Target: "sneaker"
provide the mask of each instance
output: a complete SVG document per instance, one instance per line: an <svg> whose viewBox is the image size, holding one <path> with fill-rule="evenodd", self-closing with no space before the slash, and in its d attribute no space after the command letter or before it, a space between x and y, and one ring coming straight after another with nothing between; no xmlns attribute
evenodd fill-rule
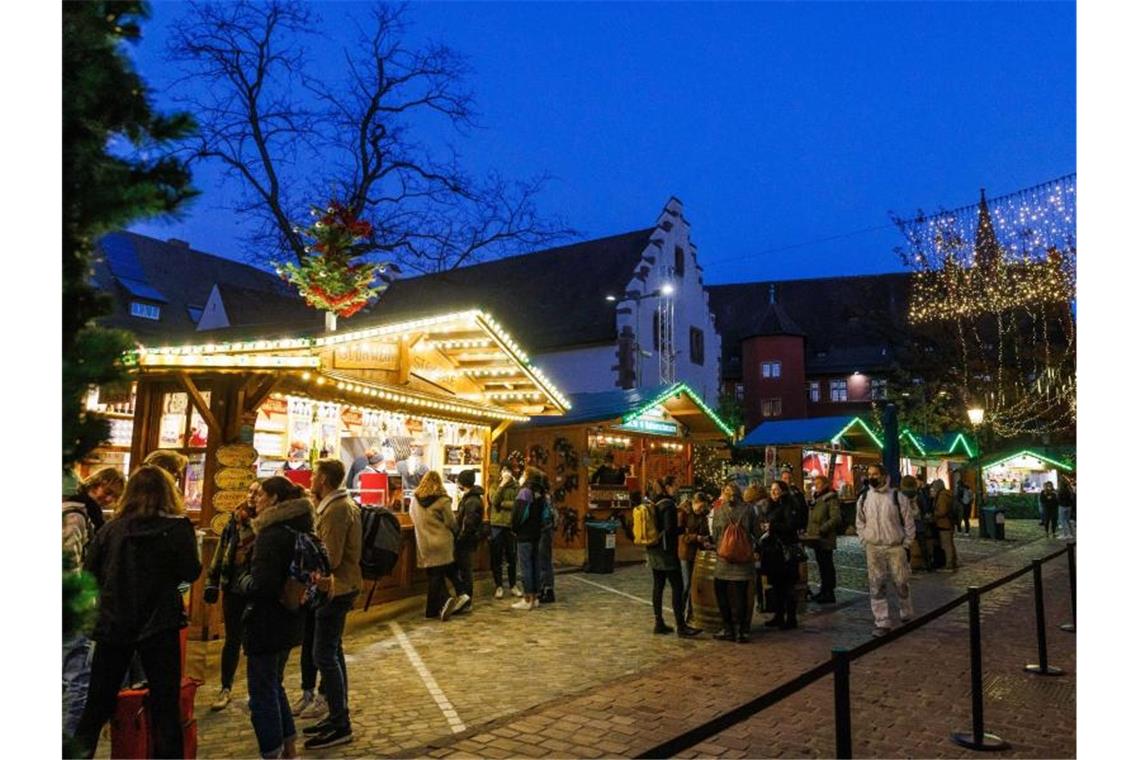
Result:
<svg viewBox="0 0 1140 760"><path fill-rule="evenodd" d="M449 597L444 603L439 616L441 621L446 621L449 619L456 607L456 597Z"/></svg>
<svg viewBox="0 0 1140 760"><path fill-rule="evenodd" d="M325 718L311 725L307 726L302 729L302 733L307 736L316 736L331 731L333 727L329 722L327 715Z"/></svg>
<svg viewBox="0 0 1140 760"><path fill-rule="evenodd" d="M495 589L494 595L494 599L502 599L504 595L504 587L500 586Z"/></svg>
<svg viewBox="0 0 1140 760"><path fill-rule="evenodd" d="M328 705L324 695L317 694L310 705L304 711L300 713L299 717L303 719L320 719L326 717L328 713Z"/></svg>
<svg viewBox="0 0 1140 760"><path fill-rule="evenodd" d="M329 731L309 739L305 742L304 747L307 750L317 750L349 743L354 739L350 725L340 728L330 729Z"/></svg>
<svg viewBox="0 0 1140 760"><path fill-rule="evenodd" d="M876 638L882 637L886 635L890 632L890 628L877 626L872 630L871 635Z"/></svg>
<svg viewBox="0 0 1140 760"><path fill-rule="evenodd" d="M218 697L210 706L211 711L218 711L222 710L228 706L231 700L230 689L224 688L219 691Z"/></svg>
<svg viewBox="0 0 1140 760"><path fill-rule="evenodd" d="M736 641L736 632L730 629L723 629L723 630L713 635L714 640L734 642Z"/></svg>
<svg viewBox="0 0 1140 760"><path fill-rule="evenodd" d="M305 710L311 706L315 698L313 690L305 690L302 695L291 707L291 712L294 717L299 717Z"/></svg>
<svg viewBox="0 0 1140 760"><path fill-rule="evenodd" d="M698 636L702 631L702 629L698 629L687 625L678 625L677 632L678 636L682 638L689 638Z"/></svg>
<svg viewBox="0 0 1140 760"><path fill-rule="evenodd" d="M455 606L455 612L458 613L469 611L472 602L472 598L468 594L464 593L458 597Z"/></svg>
<svg viewBox="0 0 1140 760"><path fill-rule="evenodd" d="M521 599L511 604L511 609L522 610L530 610L534 608L534 606L531 602L527 602L525 599Z"/></svg>
<svg viewBox="0 0 1140 760"><path fill-rule="evenodd" d="M517 584L511 588L511 594L516 597L523 597L524 593L520 585Z"/></svg>

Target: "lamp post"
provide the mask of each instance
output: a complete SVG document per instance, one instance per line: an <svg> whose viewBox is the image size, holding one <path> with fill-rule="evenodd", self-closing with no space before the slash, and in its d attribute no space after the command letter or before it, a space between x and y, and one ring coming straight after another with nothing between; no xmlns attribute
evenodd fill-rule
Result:
<svg viewBox="0 0 1140 760"><path fill-rule="evenodd" d="M967 415L975 433L976 485L976 492L975 501L978 507L979 521L979 534L983 537L989 537L986 528L984 517L981 510L985 493L985 488L982 476L980 428L984 421L985 411L982 406L975 406L967 409Z"/></svg>
<svg viewBox="0 0 1140 760"><path fill-rule="evenodd" d="M642 349L640 343L640 304L642 300L663 297L671 297L675 291L673 284L667 280L663 286L647 293L638 293L634 291L626 291L620 296L608 294L604 297L607 302L619 304L631 301L635 303L634 347L636 354L636 387L640 387L642 383Z"/></svg>

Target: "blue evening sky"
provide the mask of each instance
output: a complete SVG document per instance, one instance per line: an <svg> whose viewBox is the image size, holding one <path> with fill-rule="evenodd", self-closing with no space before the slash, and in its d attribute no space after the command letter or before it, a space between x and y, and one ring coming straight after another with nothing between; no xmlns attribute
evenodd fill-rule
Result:
<svg viewBox="0 0 1140 760"><path fill-rule="evenodd" d="M408 9L414 38L442 41L469 56L482 129L458 141L470 169L522 177L545 171L555 176L539 204L590 238L651 226L671 194L683 200L707 283L891 271L901 267L892 248L901 241L886 215L975 203L981 185L993 197L1076 171L1076 98L1075 4L1071 3L881 3L415 3ZM143 234L187 239L198 249L240 258L241 218L224 208L233 192L202 166L194 177L203 194L181 221L134 225ZM176 73L165 60L166 29L184 12L179 3L156 3L136 55L142 73L166 105L163 90ZM363 3L316 3L330 36L347 41L355 36L346 20L366 15ZM313 56L334 67L340 55L332 41Z"/></svg>

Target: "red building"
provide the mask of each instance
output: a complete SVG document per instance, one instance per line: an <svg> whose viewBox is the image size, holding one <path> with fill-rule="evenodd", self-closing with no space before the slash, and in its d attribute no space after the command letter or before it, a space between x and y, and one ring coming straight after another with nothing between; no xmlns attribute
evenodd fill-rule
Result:
<svg viewBox="0 0 1140 760"><path fill-rule="evenodd" d="M742 403L746 430L766 420L858 414L869 409L872 401L883 396L896 353L895 342L904 334L910 275L894 274L762 282L709 286L710 305L722 336L722 390Z"/></svg>

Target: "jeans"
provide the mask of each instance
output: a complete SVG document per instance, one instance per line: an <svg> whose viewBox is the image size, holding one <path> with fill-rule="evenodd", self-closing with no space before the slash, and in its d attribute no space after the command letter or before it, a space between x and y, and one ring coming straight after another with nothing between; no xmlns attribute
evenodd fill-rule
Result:
<svg viewBox="0 0 1140 760"><path fill-rule="evenodd" d="M1073 532L1071 519L1072 511L1072 507L1061 506L1059 509L1059 527L1063 538L1073 538Z"/></svg>
<svg viewBox="0 0 1140 760"><path fill-rule="evenodd" d="M771 562L768 571L768 581L772 588L773 604L773 612L777 620L795 622L796 618L798 601L795 594L795 588L799 575L799 561L794 559L790 561L781 559Z"/></svg>
<svg viewBox="0 0 1140 760"><path fill-rule="evenodd" d="M553 549L553 529L542 530L538 544L540 575L540 589L545 590L554 590Z"/></svg>
<svg viewBox="0 0 1140 760"><path fill-rule="evenodd" d="M358 591L354 591L334 597L314 612L315 628L313 640L313 657L319 671L329 709L328 722L340 729L349 725L347 669L343 652L342 639L347 614L351 610Z"/></svg>
<svg viewBox="0 0 1140 760"><path fill-rule="evenodd" d="M90 757L94 755L100 731L114 713L121 684L135 652L139 653L148 678L149 698L148 703L151 720L154 758L179 758L183 756L182 729L179 706L180 688L180 646L178 629L170 629L155 634L141 641L128 644L96 643L91 665L90 684L86 704L75 732L76 742Z"/></svg>
<svg viewBox="0 0 1140 760"><path fill-rule="evenodd" d="M909 592L910 565L907 560L905 547L901 545L885 546L867 544L865 548L868 571L868 578L870 593L870 604L877 628L890 628L889 609L887 595L888 581L894 585L898 594L900 618L904 622L914 616L913 604Z"/></svg>
<svg viewBox="0 0 1140 760"><path fill-rule="evenodd" d="M503 587L502 566L505 558L507 565L509 586L514 587L516 583L516 559L517 551L514 536L508 528L499 526L492 526L490 545L492 574L496 587Z"/></svg>
<svg viewBox="0 0 1140 760"><path fill-rule="evenodd" d="M752 609L748 602L748 581L735 581L714 579L714 588L718 605L726 631L734 631L745 634L750 633L752 614Z"/></svg>
<svg viewBox="0 0 1140 760"><path fill-rule="evenodd" d="M683 585L683 593L685 613L687 622L692 610L691 592L692 576L694 568L694 563L687 560L680 560Z"/></svg>
<svg viewBox="0 0 1140 760"><path fill-rule="evenodd" d="M522 581L524 592L529 595L537 594L541 589L541 575L540 560L538 556L538 542L524 541L517 542L518 559L522 576Z"/></svg>
<svg viewBox="0 0 1140 760"><path fill-rule="evenodd" d="M1044 514L1044 525L1046 533L1051 537L1055 535L1057 529L1058 519L1058 508L1054 507L1046 507Z"/></svg>
<svg viewBox="0 0 1140 760"><path fill-rule="evenodd" d="M90 682L93 642L80 632L64 638L62 650L63 733L68 736L73 736L84 708Z"/></svg>
<svg viewBox="0 0 1140 760"><path fill-rule="evenodd" d="M813 549L818 566L820 575L820 585L819 594L822 596L834 595L836 584L836 574L834 562L834 550L815 547ZM798 574L798 566L796 571Z"/></svg>
<svg viewBox="0 0 1140 760"><path fill-rule="evenodd" d="M439 617L445 600L449 597L445 581L450 581L453 589L457 594L462 593L460 589L461 583L455 562L445 565L441 565L427 568L428 584L426 611L425 616L429 618Z"/></svg>
<svg viewBox="0 0 1140 760"><path fill-rule="evenodd" d="M276 652L247 655L247 675L249 698L250 717L261 756L267 758L280 756L285 742L295 738L296 731L283 683L284 671L291 650L287 649Z"/></svg>
<svg viewBox="0 0 1140 760"><path fill-rule="evenodd" d="M672 595L672 608L677 626L682 627L685 623L685 607L683 595L684 580L680 569L668 570L659 570L652 570L653 578L652 601L655 618L659 623L663 622L663 598L664 588L667 581L671 587Z"/></svg>
<svg viewBox="0 0 1140 760"><path fill-rule="evenodd" d="M301 687L303 691L312 691L317 685L318 669L315 662L313 651L315 628L314 610L306 607L305 614L304 636L302 644L300 659ZM319 689L319 693L324 694L324 685L323 680Z"/></svg>
<svg viewBox="0 0 1140 760"><path fill-rule="evenodd" d="M457 573L460 581L457 589L457 593L464 594L473 597L473 558L474 552L477 547L466 547L456 546L454 554Z"/></svg>
<svg viewBox="0 0 1140 760"><path fill-rule="evenodd" d="M227 591L223 593L222 598L225 638L221 658L221 688L228 690L232 688L241 650L242 628L242 617L247 604L247 598L241 594Z"/></svg>

